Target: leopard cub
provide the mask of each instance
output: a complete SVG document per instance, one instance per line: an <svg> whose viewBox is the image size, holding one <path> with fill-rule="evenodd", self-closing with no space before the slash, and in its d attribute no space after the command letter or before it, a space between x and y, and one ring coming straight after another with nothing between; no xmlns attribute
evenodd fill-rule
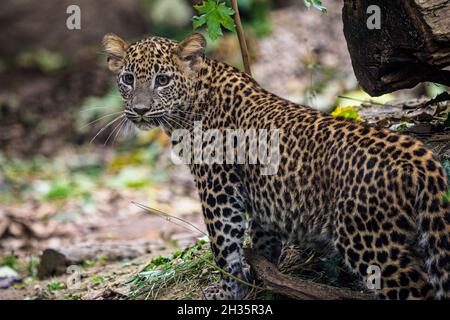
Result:
<svg viewBox="0 0 450 320"><path fill-rule="evenodd" d="M243 241L247 214L251 221L249 230L253 249L275 262L284 243L313 247L325 244L341 255L349 269L366 281L369 266L379 266L381 273L381 287L373 292L380 298L398 299L448 298L450 294L450 209L445 197L449 187L442 166L422 143L410 137L331 116L285 100L263 89L248 75L205 56L205 38L196 33L179 42L159 37L147 38L130 45L116 35L107 34L103 41L109 69L117 75L118 88L124 100L124 116L144 131L159 125L169 136L178 130L186 130L190 135L195 122L200 122L203 130L275 130L279 133L278 168L271 174L264 174L262 163L194 162L188 163L199 192L212 249L217 265L235 277L223 276L222 282L207 291L206 296L212 299L242 299L249 289L235 278L247 279L249 272L243 258ZM210 145L203 143L193 149L193 156Z"/></svg>

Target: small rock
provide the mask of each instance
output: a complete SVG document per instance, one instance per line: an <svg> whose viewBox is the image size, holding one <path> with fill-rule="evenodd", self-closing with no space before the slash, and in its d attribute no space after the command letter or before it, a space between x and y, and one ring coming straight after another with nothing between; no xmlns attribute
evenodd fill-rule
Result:
<svg viewBox="0 0 450 320"><path fill-rule="evenodd" d="M7 266L2 266L4 267L0 267L0 278L4 278L13 277L19 276L19 274L13 269Z"/></svg>
<svg viewBox="0 0 450 320"><path fill-rule="evenodd" d="M109 262L114 261L118 261L126 259L133 259L152 251L151 248L150 243L144 242L140 243L120 242L113 242L105 243L83 243L62 248L48 248L43 251L38 268L38 277L42 279L63 274L65 273L68 266L73 265L79 265L88 260L95 261L100 258L104 258Z"/></svg>
<svg viewBox="0 0 450 320"><path fill-rule="evenodd" d="M15 283L20 282L22 278L20 276L16 271L11 268L7 266L2 266L4 267L0 267L0 289L4 289L8 288L14 284Z"/></svg>

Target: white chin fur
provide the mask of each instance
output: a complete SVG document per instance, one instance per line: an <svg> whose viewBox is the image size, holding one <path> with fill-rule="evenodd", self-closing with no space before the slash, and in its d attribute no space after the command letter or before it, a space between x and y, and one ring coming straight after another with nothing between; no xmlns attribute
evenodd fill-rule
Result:
<svg viewBox="0 0 450 320"><path fill-rule="evenodd" d="M134 123L134 124L138 129L143 130L148 130L153 128L155 126L149 123L145 123L141 122L139 123Z"/></svg>

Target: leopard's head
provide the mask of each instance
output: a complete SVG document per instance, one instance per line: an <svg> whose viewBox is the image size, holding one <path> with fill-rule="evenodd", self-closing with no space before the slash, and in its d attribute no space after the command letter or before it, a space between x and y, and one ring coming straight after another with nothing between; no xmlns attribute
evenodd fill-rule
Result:
<svg viewBox="0 0 450 320"><path fill-rule="evenodd" d="M180 42L158 37L151 37L129 45L121 38L113 34L106 34L103 40L103 49L107 57L108 68L117 75L118 88L124 100L125 116L141 129L148 129L163 123L165 117L170 117L171 113L185 107L193 99L194 89L205 60L204 53L206 42L203 36L199 34L193 34Z"/></svg>

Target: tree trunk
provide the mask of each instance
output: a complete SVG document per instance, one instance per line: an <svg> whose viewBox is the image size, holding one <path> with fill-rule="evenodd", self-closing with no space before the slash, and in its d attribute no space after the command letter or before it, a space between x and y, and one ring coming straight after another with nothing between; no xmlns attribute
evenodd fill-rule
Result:
<svg viewBox="0 0 450 320"><path fill-rule="evenodd" d="M394 91L399 89L412 87L421 82L427 81L450 85L450 71L442 69L450 65L450 0L391 0L387 1L373 0L344 0L343 15L344 31L355 74L362 88L371 95L375 96ZM380 23L379 28L375 25L377 10L380 14Z"/></svg>

